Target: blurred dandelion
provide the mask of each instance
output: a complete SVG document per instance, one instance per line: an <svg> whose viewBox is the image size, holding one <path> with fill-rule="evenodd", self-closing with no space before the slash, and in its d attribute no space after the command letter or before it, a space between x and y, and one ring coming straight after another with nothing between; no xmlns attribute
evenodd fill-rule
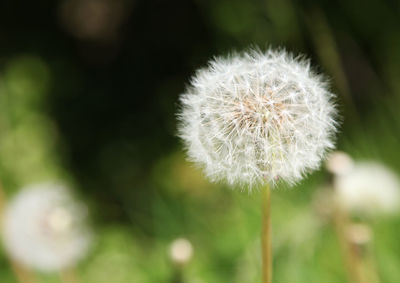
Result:
<svg viewBox="0 0 400 283"><path fill-rule="evenodd" d="M355 163L354 168L346 174L337 175L334 181L340 203L348 210L365 216L383 214L391 214L399 211L400 205L400 182L398 176L383 164L369 161L370 162L359 162Z"/></svg>
<svg viewBox="0 0 400 283"><path fill-rule="evenodd" d="M335 151L335 152L330 153L326 161L326 167L328 171L332 174L337 175L342 175L348 173L353 168L354 164L353 160L352 159L347 153L339 151Z"/></svg>
<svg viewBox="0 0 400 283"><path fill-rule="evenodd" d="M86 226L87 216L87 208L83 205L74 201L68 190L64 185L56 183L41 183L43 184L32 185L25 188L8 204L5 211L3 228L5 248L12 259L25 265L45 272L58 271L69 268L76 264L86 254L90 244L91 236L88 227Z"/></svg>
<svg viewBox="0 0 400 283"><path fill-rule="evenodd" d="M332 100L334 96L327 88L327 84L323 77L318 75L311 70L309 61L300 57L296 57L282 50L276 51L270 49L264 53L252 50L241 54L234 54L225 58L217 57L209 62L208 67L197 71L185 93L181 95L182 108L179 114L179 135L183 140L190 159L202 167L209 178L213 181L225 181L229 184L245 186L250 190L259 185L265 185L263 200L263 228L262 232L263 268L263 282L271 282L270 204L270 192L268 184L275 184L280 179L292 184L300 180L306 173L318 167L326 151L334 147L333 138L337 126L335 108Z"/></svg>
<svg viewBox="0 0 400 283"><path fill-rule="evenodd" d="M178 238L173 241L170 246L169 251L169 256L172 261L173 262L178 265L184 265L188 263L191 259L193 255L193 247L190 241L184 238Z"/></svg>
<svg viewBox="0 0 400 283"><path fill-rule="evenodd" d="M64 0L60 8L60 16L63 24L67 31L79 39L105 41L114 39L118 36L120 28L127 16L129 9L128 1L122 0Z"/></svg>
<svg viewBox="0 0 400 283"><path fill-rule="evenodd" d="M373 237L371 228L368 225L360 223L356 223L354 224L350 224L345 231L347 235L347 240L353 253L355 258L357 259L354 267L360 278L359 282L364 282L379 283L380 281L372 248L372 239Z"/></svg>
<svg viewBox="0 0 400 283"><path fill-rule="evenodd" d="M188 239L184 238L177 238L170 244L168 253L170 259L174 266L174 272L172 282L177 283L184 282L184 270L185 266L189 263L193 255L193 247L191 243Z"/></svg>
<svg viewBox="0 0 400 283"><path fill-rule="evenodd" d="M359 246L363 246L367 244L371 241L372 236L372 232L370 228L367 226L363 224L351 224L347 229L347 237L352 244Z"/></svg>
<svg viewBox="0 0 400 283"><path fill-rule="evenodd" d="M341 247L350 282L372 282L377 283L380 281L375 262L374 255L371 249L372 230L367 224L360 221L366 220L367 216L389 214L398 211L400 207L400 182L396 174L382 164L377 162L356 162L347 154L343 152L335 152L331 153L326 163L327 170L332 174L330 195L326 195L325 202L332 201L332 208L331 215ZM355 223L352 216L359 216L360 223Z"/></svg>

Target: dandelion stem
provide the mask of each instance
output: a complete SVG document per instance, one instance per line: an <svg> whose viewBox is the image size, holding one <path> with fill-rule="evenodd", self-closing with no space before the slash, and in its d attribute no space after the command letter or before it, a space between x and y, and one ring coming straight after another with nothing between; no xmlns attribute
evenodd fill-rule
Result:
<svg viewBox="0 0 400 283"><path fill-rule="evenodd" d="M370 279L369 281L371 281L368 283L380 283L380 280L376 265L376 262L372 252L368 250L368 254L366 256L364 269L366 274L366 277Z"/></svg>
<svg viewBox="0 0 400 283"><path fill-rule="evenodd" d="M270 207L271 205L271 201L270 186L267 184L263 190L262 203L262 242L261 240L262 246L262 283L272 283L272 264L271 241L271 211Z"/></svg>
<svg viewBox="0 0 400 283"><path fill-rule="evenodd" d="M349 221L347 213L337 204L334 210L333 220L336 232L342 252L347 273L349 282L354 283L363 283L362 275L360 268L360 262L351 244L348 240L346 233L346 228L348 227Z"/></svg>
<svg viewBox="0 0 400 283"><path fill-rule="evenodd" d="M32 271L24 267L18 263L14 261L10 260L11 267L19 283L35 283L36 281Z"/></svg>
<svg viewBox="0 0 400 283"><path fill-rule="evenodd" d="M59 276L60 274L60 282L65 283L78 283L79 281L76 273L75 268L71 267L70 268L61 270Z"/></svg>
<svg viewBox="0 0 400 283"><path fill-rule="evenodd" d="M378 283L380 282L378 273L376 267L374 256L372 249L372 236L368 234L371 233L368 226L366 224L353 224L353 228L356 225L360 227L364 227L369 230L362 231L364 230L359 230L357 236L357 230L354 230L349 240L348 240L353 252L358 266L360 270L360 274L362 278L361 282L366 283ZM365 232L368 231L368 233Z"/></svg>

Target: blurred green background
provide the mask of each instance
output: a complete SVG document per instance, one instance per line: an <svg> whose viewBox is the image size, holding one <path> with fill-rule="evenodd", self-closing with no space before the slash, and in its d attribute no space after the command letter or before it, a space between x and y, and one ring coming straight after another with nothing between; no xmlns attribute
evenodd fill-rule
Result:
<svg viewBox="0 0 400 283"><path fill-rule="evenodd" d="M337 93L342 124L337 143L339 149L349 152L355 158L381 160L400 174L400 3L396 1L365 1L219 0L167 1L101 0L25 1L0 1L0 178L5 190L10 197L24 185L48 179L64 179L74 184L78 193L90 206L97 237L89 255L78 267L80 282L176 282L175 270L168 256L169 245L175 238L184 237L191 241L194 249L193 259L183 270L184 282L260 282L260 194L243 192L220 185L210 184L193 165L185 161L182 145L176 136L176 115L179 95L196 69L205 65L212 56L257 46L263 49L273 46L308 55L317 70L329 75L333 91ZM295 283L345 282L346 278L338 243L331 226L317 217L312 206L313 193L327 180L327 174L321 169L293 188L281 187L273 191L272 209L274 265L274 282ZM372 220L371 224L374 229L374 250L382 283L400 282L400 215L388 218ZM0 282L15 282L5 254L0 252ZM58 282L58 275L38 274L39 282Z"/></svg>

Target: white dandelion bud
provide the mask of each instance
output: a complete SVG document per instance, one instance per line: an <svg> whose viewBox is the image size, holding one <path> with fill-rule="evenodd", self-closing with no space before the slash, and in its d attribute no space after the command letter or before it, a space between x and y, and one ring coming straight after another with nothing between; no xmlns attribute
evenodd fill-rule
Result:
<svg viewBox="0 0 400 283"><path fill-rule="evenodd" d="M333 174L340 175L345 174L351 171L354 165L354 163L352 159L347 153L339 151L335 151L330 154L329 155L326 161L326 167L329 172Z"/></svg>
<svg viewBox="0 0 400 283"><path fill-rule="evenodd" d="M183 265L189 262L191 259L193 255L193 247L190 241L184 238L179 238L174 240L171 244L169 248L169 256L172 261L173 262L178 265Z"/></svg>
<svg viewBox="0 0 400 283"><path fill-rule="evenodd" d="M336 175L334 182L340 204L352 212L364 215L379 214L390 214L398 211L400 207L400 182L397 175L380 163L372 162L359 162L354 164L353 169L346 174Z"/></svg>
<svg viewBox="0 0 400 283"><path fill-rule="evenodd" d="M86 207L81 204L74 201L67 188L60 184L50 183L43 183L25 188L10 202L5 211L3 227L4 238L3 238L6 250L13 259L27 266L43 271L57 271L72 266L86 254L89 246L91 237L88 229L86 225L87 211Z"/></svg>
<svg viewBox="0 0 400 283"><path fill-rule="evenodd" d="M179 115L179 135L184 140L190 159L204 168L206 175L213 181L225 180L232 185L246 185L250 187L268 182L273 183L280 179L293 183L301 179L305 173L318 168L326 150L333 147L333 137L337 125L335 121L336 111L332 100L335 96L328 91L326 81L311 70L308 60L294 57L284 51L269 50L265 53L253 51L224 58L216 58L210 62L208 67L197 71L185 93L181 95L182 109Z"/></svg>

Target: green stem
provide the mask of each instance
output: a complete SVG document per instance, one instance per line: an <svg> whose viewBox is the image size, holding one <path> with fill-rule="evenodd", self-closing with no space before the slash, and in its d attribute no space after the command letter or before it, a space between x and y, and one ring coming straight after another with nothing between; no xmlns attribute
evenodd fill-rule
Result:
<svg viewBox="0 0 400 283"><path fill-rule="evenodd" d="M261 240L262 246L262 283L272 283L272 269L271 234L271 208L270 210L271 203L271 199L270 186L267 184L263 190L262 203L262 242Z"/></svg>
<svg viewBox="0 0 400 283"><path fill-rule="evenodd" d="M76 271L74 267L69 267L71 268L61 270L60 273L60 282L65 283L78 283L79 281L77 276Z"/></svg>
<svg viewBox="0 0 400 283"><path fill-rule="evenodd" d="M334 211L333 220L336 232L337 237L342 251L343 257L344 262L348 277L349 282L354 283L363 283L362 275L360 267L360 263L359 259L347 237L346 233L346 229L349 224L349 217L346 212L346 211L342 209L340 205L336 201Z"/></svg>

